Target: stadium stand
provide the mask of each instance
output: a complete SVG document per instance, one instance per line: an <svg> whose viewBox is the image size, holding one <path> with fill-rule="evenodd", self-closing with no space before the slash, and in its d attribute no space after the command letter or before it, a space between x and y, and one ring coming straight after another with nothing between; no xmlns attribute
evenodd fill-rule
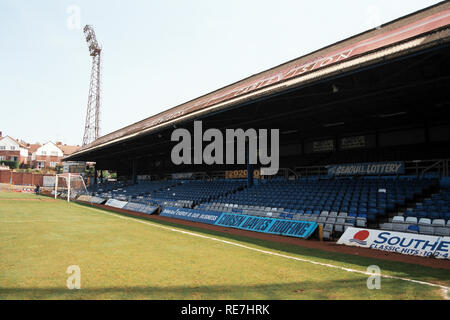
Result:
<svg viewBox="0 0 450 320"><path fill-rule="evenodd" d="M435 187L437 181L429 178L418 179L410 176L402 176L401 178L385 177L364 177L319 179L315 177L293 180L278 179L263 180L248 189L243 179L189 180L148 181L133 185L115 184L100 188L91 195L138 203L172 207L193 208L206 211L216 211L284 219L316 222L323 227L323 239L332 239L341 234L350 226L380 228L386 230L415 233L448 235L450 192L444 191L424 200L424 204L413 202L423 198L429 188ZM395 215L400 212L405 209L405 216ZM414 203L414 207L407 207ZM425 209L426 214L422 215Z"/></svg>
<svg viewBox="0 0 450 320"><path fill-rule="evenodd" d="M450 100L448 90L450 83L450 30L448 22L450 4L446 2L388 23L379 28L362 33L237 82L105 135L65 159L69 161L95 162L95 172L106 170L114 172L119 180L128 181L92 190L94 196L168 207L190 208L213 213L222 212L274 218L295 221L310 221L321 225L324 239L335 239L350 226L396 231L414 234L447 235L449 230L450 144ZM247 180L223 179L227 173L253 168L260 171L267 163L249 164L219 161L212 164L201 161L173 162L172 153L177 142L171 138L175 129L182 128L195 135L195 121L202 121L202 130L253 129L279 130L279 177L262 176L252 186L250 173ZM384 173L333 174L328 168L377 164L381 162L400 162L403 170ZM210 140L205 140L198 144L202 149ZM95 175L92 184L98 184Z"/></svg>
<svg viewBox="0 0 450 320"><path fill-rule="evenodd" d="M179 182L175 181L148 181L133 185L131 182L121 182L107 183L99 185L96 191L94 191L92 185L89 189L92 195L108 199L114 199L126 201L140 202L144 203L146 198L151 194L162 189L171 187L175 186Z"/></svg>
<svg viewBox="0 0 450 320"><path fill-rule="evenodd" d="M213 200L225 195L236 191L244 186L245 182L242 180L234 181L236 180L224 180L208 181L195 180L191 181L182 181L181 183L169 188L164 188L148 195L153 202L162 205L172 205L179 206L180 202L182 207L193 207L200 203Z"/></svg>
<svg viewBox="0 0 450 320"><path fill-rule="evenodd" d="M385 223L380 225L380 229L393 231L418 233L420 234L442 236L450 236L450 189L442 189L441 192L434 194L429 198L425 198L422 202L418 202L412 207L406 209L406 211L397 213L400 214L393 217L391 223Z"/></svg>
<svg viewBox="0 0 450 320"><path fill-rule="evenodd" d="M366 226L368 222L376 222L386 217L387 212L394 210L398 206L404 206L408 200L413 200L415 195L421 194L425 190L430 187L432 181L428 179L417 180L413 179L404 179L400 180L360 178L361 179L331 179L311 181L305 180L284 181L282 180L268 181L239 192L220 197L215 203L203 203L197 208L204 208L210 210L222 210L230 206L244 213L291 219L308 217L311 222L317 218L317 222L322 223L324 218L331 214L330 218L337 218L337 213L346 213L348 219L354 219L357 226Z"/></svg>
<svg viewBox="0 0 450 320"><path fill-rule="evenodd" d="M169 180L167 181L144 181L134 185L130 183L115 184L104 187L100 187L97 192L92 192L93 196L145 204L153 204L163 206L170 206L191 208L202 202L213 200L223 195L234 192L245 185L244 180L227 180L205 181L196 180L186 181Z"/></svg>

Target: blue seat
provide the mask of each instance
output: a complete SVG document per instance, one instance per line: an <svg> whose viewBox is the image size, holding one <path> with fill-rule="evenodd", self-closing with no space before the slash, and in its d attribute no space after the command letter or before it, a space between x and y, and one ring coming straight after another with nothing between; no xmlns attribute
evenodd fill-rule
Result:
<svg viewBox="0 0 450 320"><path fill-rule="evenodd" d="M419 233L419 227L416 225L409 225L407 229L407 232L415 233Z"/></svg>
<svg viewBox="0 0 450 320"><path fill-rule="evenodd" d="M419 218L424 218L428 217L428 216L427 212L423 211L417 211L416 213L416 217Z"/></svg>
<svg viewBox="0 0 450 320"><path fill-rule="evenodd" d="M437 219L441 218L441 213L440 213L433 211L428 213L428 217L431 219Z"/></svg>

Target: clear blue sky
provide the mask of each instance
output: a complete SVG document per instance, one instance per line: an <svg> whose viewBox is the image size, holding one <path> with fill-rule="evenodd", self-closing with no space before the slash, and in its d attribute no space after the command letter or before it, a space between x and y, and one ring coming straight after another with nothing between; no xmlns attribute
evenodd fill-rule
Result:
<svg viewBox="0 0 450 320"><path fill-rule="evenodd" d="M149 1L113 1L109 0L83 1L50 0L42 1L16 0L0 0L0 132L30 142L61 141L68 144L81 144L83 134L90 74L91 61L82 29L85 24L92 24L103 49L101 120L101 135L105 134L236 81L399 17L439 2L420 0L367 0L321 1L279 0L175 1L171 0ZM76 29L78 8L80 29Z"/></svg>

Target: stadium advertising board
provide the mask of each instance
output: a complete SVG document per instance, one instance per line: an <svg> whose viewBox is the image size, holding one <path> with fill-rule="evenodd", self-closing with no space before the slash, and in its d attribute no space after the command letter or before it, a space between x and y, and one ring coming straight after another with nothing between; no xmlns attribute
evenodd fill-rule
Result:
<svg viewBox="0 0 450 320"><path fill-rule="evenodd" d="M192 172L188 172L186 173L172 173L171 175L173 180L174 179L188 179L192 178L193 174Z"/></svg>
<svg viewBox="0 0 450 320"><path fill-rule="evenodd" d="M94 196L93 195L90 199L90 202L95 204L99 204L103 203L106 199Z"/></svg>
<svg viewBox="0 0 450 320"><path fill-rule="evenodd" d="M340 144L340 148L344 150L362 148L366 147L366 137L364 136L355 136L351 137L346 137L341 139Z"/></svg>
<svg viewBox="0 0 450 320"><path fill-rule="evenodd" d="M240 214L235 214L223 213L221 217L217 220L215 224L221 226L230 227L252 231L281 235L303 238L307 238L314 232L317 227L317 223L311 222L293 220L279 219L273 218L252 216Z"/></svg>
<svg viewBox="0 0 450 320"><path fill-rule="evenodd" d="M122 201L114 199L109 199L105 204L105 205L121 209L129 202L123 201Z"/></svg>
<svg viewBox="0 0 450 320"><path fill-rule="evenodd" d="M344 164L332 165L328 166L328 175L340 176L353 175L391 175L404 174L405 170L404 162L400 161L394 161L390 162L365 163L351 164Z"/></svg>
<svg viewBox="0 0 450 320"><path fill-rule="evenodd" d="M302 238L307 238L317 229L317 223L311 222L292 220L280 219L265 217L259 217L240 214L228 213L183 208L167 207L159 214L162 216L216 225L226 227L231 227L246 230L273 234L290 236Z"/></svg>
<svg viewBox="0 0 450 320"><path fill-rule="evenodd" d="M77 200L86 202L90 202L90 201L92 197L88 195L82 195L78 197Z"/></svg>
<svg viewBox="0 0 450 320"><path fill-rule="evenodd" d="M225 172L225 178L228 179L243 179L247 178L247 170L228 170L226 171ZM253 177L256 179L260 177L260 171L257 169L256 168L253 172Z"/></svg>
<svg viewBox="0 0 450 320"><path fill-rule="evenodd" d="M124 209L136 212L146 213L147 214L151 214L155 213L158 208L154 206L138 203L129 202L122 208Z"/></svg>
<svg viewBox="0 0 450 320"><path fill-rule="evenodd" d="M166 207L160 214L162 216L181 219L186 220L205 223L210 224L214 224L216 221L222 214L221 212L207 211L192 209L184 208L170 207Z"/></svg>
<svg viewBox="0 0 450 320"><path fill-rule="evenodd" d="M428 257L433 256L437 258L450 259L449 255L450 245L450 237L443 237L397 232L349 227L340 238L337 243L352 246L356 246L380 250L399 253L407 255L412 255Z"/></svg>
<svg viewBox="0 0 450 320"><path fill-rule="evenodd" d="M328 140L326 140L314 141L312 145L312 151L315 152L330 152L334 150L334 141L330 139Z"/></svg>

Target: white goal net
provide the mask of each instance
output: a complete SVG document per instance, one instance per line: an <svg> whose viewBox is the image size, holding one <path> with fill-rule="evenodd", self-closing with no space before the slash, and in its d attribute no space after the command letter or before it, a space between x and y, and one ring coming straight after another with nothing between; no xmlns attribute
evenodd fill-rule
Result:
<svg viewBox="0 0 450 320"><path fill-rule="evenodd" d="M64 173L62 174L57 174L55 178L55 186L54 193L55 199L58 197L66 199L69 201L77 198L81 195L87 195L88 193L85 183L82 176L78 174L70 173Z"/></svg>

